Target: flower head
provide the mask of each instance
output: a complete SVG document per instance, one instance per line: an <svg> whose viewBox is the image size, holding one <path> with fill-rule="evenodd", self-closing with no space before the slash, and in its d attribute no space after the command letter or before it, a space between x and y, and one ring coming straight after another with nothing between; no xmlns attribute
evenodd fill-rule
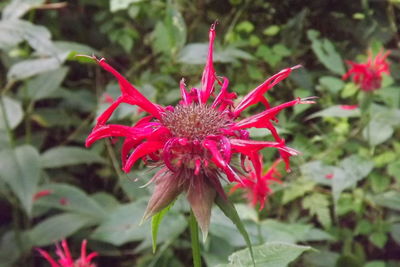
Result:
<svg viewBox="0 0 400 267"><path fill-rule="evenodd" d="M76 261L72 257L66 240L62 240L61 244L56 244L56 253L59 258L57 261L52 258L49 253L41 249L37 249L42 256L50 263L51 267L96 267L96 265L91 262L94 257L98 256L98 252L93 252L87 255L86 250L87 242L85 239L82 243L81 248L81 256Z"/></svg>
<svg viewBox="0 0 400 267"><path fill-rule="evenodd" d="M382 81L382 73L390 74L389 65L386 59L390 52L391 51L382 52L384 51L379 52L374 58L371 51L368 51L368 60L364 63L357 63L350 61L346 62L351 66L347 73L342 76L343 80L347 79L352 76L353 81L364 91L372 91L380 88Z"/></svg>
<svg viewBox="0 0 400 267"><path fill-rule="evenodd" d="M180 83L181 101L174 107L170 106L164 107L153 103L146 98L119 73L102 59L95 59L100 66L115 76L119 83L122 93L103 114L98 117L97 123L85 142L87 147L99 139L109 137L125 137L121 151L123 170L128 173L138 159L155 162L161 168L151 180L155 185L155 190L149 202L144 216L145 220L164 208L183 192L187 192L187 198L202 231L206 234L208 230L212 205L217 194L226 198L220 181L226 178L229 182L242 184L246 182L241 178L247 171L243 164L248 158L257 170L259 167L259 150L266 148L277 148L289 171L289 158L299 152L285 145L285 140L278 135L273 122L277 122L277 114L284 109L299 104L313 103L312 98L296 99L271 108L264 94L270 89L288 76L297 66L285 69L274 75L249 93L235 106L236 94L228 91L229 80L224 77L217 77L213 65L213 47L215 36L215 24L209 30L209 50L201 81L201 87L187 90L183 78ZM141 119L132 126L106 124L112 113L122 103L135 104L149 114ZM247 129L252 127L269 129L275 141L255 141L250 139ZM259 103L265 105L265 111L245 118L241 118L242 113L246 108Z"/></svg>
<svg viewBox="0 0 400 267"><path fill-rule="evenodd" d="M243 178L243 182L238 184L231 188L231 194L235 191L240 188L245 190L248 201L254 206L258 204L260 205L259 208L260 212L264 208L268 195L272 193L272 191L270 188L270 183L273 182L281 183L280 178L282 177L281 173L277 170L277 166L281 161L281 159L277 159L271 166L263 176L261 172L261 168L258 168L258 170L253 169L247 176ZM262 156L259 157L260 166L262 166Z"/></svg>

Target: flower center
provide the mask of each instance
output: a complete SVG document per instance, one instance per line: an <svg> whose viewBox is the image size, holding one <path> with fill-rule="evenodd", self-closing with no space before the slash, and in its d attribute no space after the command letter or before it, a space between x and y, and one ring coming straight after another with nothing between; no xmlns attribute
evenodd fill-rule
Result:
<svg viewBox="0 0 400 267"><path fill-rule="evenodd" d="M220 129L225 127L228 125L229 121L228 117L217 110L206 105L194 104L185 106L179 105L175 107L174 111L166 111L162 118L163 123L171 132L175 137L183 137L192 140L200 140L210 135L216 135L220 133Z"/></svg>

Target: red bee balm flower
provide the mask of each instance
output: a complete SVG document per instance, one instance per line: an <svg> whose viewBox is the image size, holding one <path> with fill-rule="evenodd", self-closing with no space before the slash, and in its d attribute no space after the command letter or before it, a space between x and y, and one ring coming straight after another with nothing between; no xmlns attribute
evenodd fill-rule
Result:
<svg viewBox="0 0 400 267"><path fill-rule="evenodd" d="M212 204L217 193L226 199L220 180L226 176L228 181L236 183L245 183L240 176L246 169L240 169L238 159L232 155L239 155L242 163L248 158L254 165L258 165L258 154L261 149L268 147L276 147L289 170L289 157L299 153L295 150L286 146L284 140L278 134L272 122L277 121L276 116L283 109L299 104L315 103L310 98L294 100L271 108L263 94L288 76L297 66L285 69L274 75L249 93L235 107L233 101L237 95L228 91L228 78L217 78L213 65L213 45L215 37L215 24L209 30L209 48L207 60L202 76L200 89L193 88L188 92L183 79L179 82L182 99L177 106L162 107L149 101L119 73L102 59L96 61L103 68L115 76L121 88L122 95L97 119L97 123L86 141L86 147L101 138L118 136L125 138L122 148L122 162L124 171L129 172L137 159L150 159L158 163L161 168L151 180L155 185L155 190L148 204L144 219L147 219L167 206L182 192L187 192L187 198L204 235L208 232ZM138 106L149 114L140 120L133 126L106 124L112 113L122 102ZM247 127L267 128L276 141L256 141L250 140ZM263 112L243 119L238 119L244 109L260 102L267 108ZM219 93L214 92L220 86Z"/></svg>
<svg viewBox="0 0 400 267"><path fill-rule="evenodd" d="M61 245L56 243L56 253L60 259L56 262L49 254L49 253L41 249L38 249L39 253L50 263L51 267L96 267L95 263L90 263L94 257L98 256L98 252L93 252L87 255L86 250L87 242L85 239L82 243L81 248L81 256L77 260L73 260L66 240L62 240Z"/></svg>
<svg viewBox="0 0 400 267"><path fill-rule="evenodd" d="M356 63L351 61L347 61L351 68L349 69L347 73L343 75L342 79L345 80L352 76L353 81L364 91L372 91L380 88L382 80L382 73L390 74L389 63L385 60L390 53L390 51L382 52L384 51L379 52L374 59L370 50L368 56L367 62L363 63Z"/></svg>
<svg viewBox="0 0 400 267"><path fill-rule="evenodd" d="M277 165L281 162L281 159L277 159L268 170L265 175L261 175L261 168L258 168L258 170L253 170L249 173L248 177L243 178L242 183L240 183L231 188L231 194L239 188L247 190L247 197L250 203L254 206L256 206L258 202L260 205L259 210L261 211L264 207L267 196L272 192L269 186L270 182L275 182L280 183L282 182L278 179L282 177L282 176L277 169ZM262 167L262 160L259 156L259 166Z"/></svg>

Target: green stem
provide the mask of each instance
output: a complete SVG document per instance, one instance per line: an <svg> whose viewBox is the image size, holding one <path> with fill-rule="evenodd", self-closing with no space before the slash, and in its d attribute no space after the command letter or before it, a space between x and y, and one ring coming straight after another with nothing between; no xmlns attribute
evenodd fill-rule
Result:
<svg viewBox="0 0 400 267"><path fill-rule="evenodd" d="M192 250L193 262L193 266L196 267L201 267L201 260L200 249L199 238L198 225L195 217L192 210L190 212L189 223L191 239Z"/></svg>

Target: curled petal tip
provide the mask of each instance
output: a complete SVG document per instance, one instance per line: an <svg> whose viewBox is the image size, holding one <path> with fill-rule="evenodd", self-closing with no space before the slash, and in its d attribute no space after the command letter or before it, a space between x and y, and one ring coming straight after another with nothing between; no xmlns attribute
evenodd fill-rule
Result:
<svg viewBox="0 0 400 267"><path fill-rule="evenodd" d="M304 67L300 64L299 64L297 65L296 65L292 67L291 66L291 70L295 70L296 69Z"/></svg>
<svg viewBox="0 0 400 267"><path fill-rule="evenodd" d="M317 103L313 100L316 99L317 99L320 97L314 96L309 96L311 97L301 98L299 102L301 104L312 104Z"/></svg>

